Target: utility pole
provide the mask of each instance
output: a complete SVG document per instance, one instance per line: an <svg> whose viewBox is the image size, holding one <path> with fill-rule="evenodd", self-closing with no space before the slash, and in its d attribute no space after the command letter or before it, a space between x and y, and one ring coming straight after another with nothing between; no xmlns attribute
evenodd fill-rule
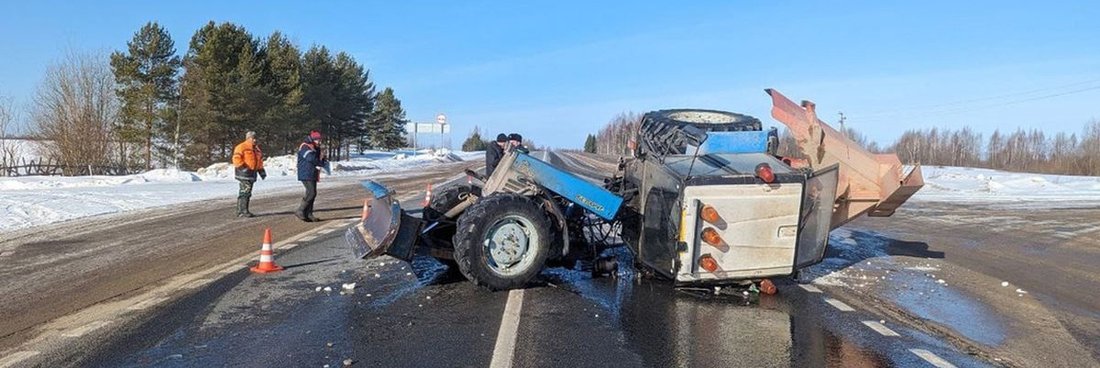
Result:
<svg viewBox="0 0 1100 368"><path fill-rule="evenodd" d="M839 124L841 135L847 138L847 133L844 125L846 118L843 112L838 112L839 116Z"/></svg>

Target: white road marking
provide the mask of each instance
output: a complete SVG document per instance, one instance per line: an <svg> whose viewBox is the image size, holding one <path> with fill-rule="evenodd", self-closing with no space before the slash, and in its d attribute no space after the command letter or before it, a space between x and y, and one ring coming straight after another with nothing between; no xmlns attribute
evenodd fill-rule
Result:
<svg viewBox="0 0 1100 368"><path fill-rule="evenodd" d="M835 299L826 297L824 301L833 306L837 309L843 312L850 312L855 310L855 309L840 301Z"/></svg>
<svg viewBox="0 0 1100 368"><path fill-rule="evenodd" d="M319 231L318 233L323 235L324 234L328 234L333 232L337 230L337 228L329 228Z"/></svg>
<svg viewBox="0 0 1100 368"><path fill-rule="evenodd" d="M77 328L69 330L60 334L65 337L79 337L87 333L102 327L110 323L110 321L98 320L100 321L94 321Z"/></svg>
<svg viewBox="0 0 1100 368"><path fill-rule="evenodd" d="M800 287L805 290L812 293L823 293L820 289L815 286L811 284L799 284L799 288Z"/></svg>
<svg viewBox="0 0 1100 368"><path fill-rule="evenodd" d="M129 310L142 310L160 303L168 299L164 297L154 297L156 298L147 299L143 301L137 303L127 308Z"/></svg>
<svg viewBox="0 0 1100 368"><path fill-rule="evenodd" d="M888 336L892 337L901 336L878 321L862 321L863 324L869 327L884 336Z"/></svg>
<svg viewBox="0 0 1100 368"><path fill-rule="evenodd" d="M19 351L14 353L0 359L0 368L15 367L19 363L25 360L40 354L40 351Z"/></svg>
<svg viewBox="0 0 1100 368"><path fill-rule="evenodd" d="M308 242L313 240L317 238L317 235L307 235L309 236L305 236L299 239L299 241L306 242Z"/></svg>
<svg viewBox="0 0 1100 368"><path fill-rule="evenodd" d="M299 243L289 243L279 248L282 249L292 249L299 245L297 244Z"/></svg>
<svg viewBox="0 0 1100 368"><path fill-rule="evenodd" d="M935 354L929 351L922 349L909 349L909 351L926 361L934 366L938 368L956 368L956 366L949 362L941 358Z"/></svg>
<svg viewBox="0 0 1100 368"><path fill-rule="evenodd" d="M513 362L519 322L521 312L524 290L519 289L510 291L502 318L495 345L492 359L490 364L490 368L511 368Z"/></svg>

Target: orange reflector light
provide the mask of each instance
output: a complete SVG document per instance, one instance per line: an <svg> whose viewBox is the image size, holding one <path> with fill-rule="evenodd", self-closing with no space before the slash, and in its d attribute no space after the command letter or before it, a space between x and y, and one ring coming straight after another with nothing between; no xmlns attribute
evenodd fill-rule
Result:
<svg viewBox="0 0 1100 368"><path fill-rule="evenodd" d="M720 221L720 217L717 210L713 206L709 205L705 205L701 211L701 218L709 223L716 224Z"/></svg>
<svg viewBox="0 0 1100 368"><path fill-rule="evenodd" d="M701 234L702 240L708 244L716 247L720 246L723 242L721 238L716 230L708 227L703 230Z"/></svg>
<svg viewBox="0 0 1100 368"><path fill-rule="evenodd" d="M775 180L775 176L770 166L766 163L762 163L756 166L755 171L756 176L766 183L771 183Z"/></svg>
<svg viewBox="0 0 1100 368"><path fill-rule="evenodd" d="M705 254L699 258L700 267L707 271L712 273L718 270L718 263L710 254Z"/></svg>

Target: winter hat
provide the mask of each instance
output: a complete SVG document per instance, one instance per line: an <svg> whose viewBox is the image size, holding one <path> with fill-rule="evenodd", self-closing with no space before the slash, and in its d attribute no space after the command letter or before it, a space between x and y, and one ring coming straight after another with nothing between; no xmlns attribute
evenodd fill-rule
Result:
<svg viewBox="0 0 1100 368"><path fill-rule="evenodd" d="M522 137L520 134L516 133L513 133L508 136L509 140L514 140L520 142L522 142Z"/></svg>
<svg viewBox="0 0 1100 368"><path fill-rule="evenodd" d="M508 141L508 136L502 133L496 137L496 142L503 143Z"/></svg>
<svg viewBox="0 0 1100 368"><path fill-rule="evenodd" d="M322 137L320 131L312 130L309 136L312 140L320 140Z"/></svg>
<svg viewBox="0 0 1100 368"><path fill-rule="evenodd" d="M253 131L249 131L247 132L246 133L246 139L251 138L255 138L256 133Z"/></svg>

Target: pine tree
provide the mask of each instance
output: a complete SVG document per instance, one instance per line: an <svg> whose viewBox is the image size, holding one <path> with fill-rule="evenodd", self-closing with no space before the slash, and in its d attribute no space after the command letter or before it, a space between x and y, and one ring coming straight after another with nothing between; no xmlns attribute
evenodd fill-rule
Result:
<svg viewBox="0 0 1100 368"><path fill-rule="evenodd" d="M245 131L258 129L262 123L261 114L269 109L272 99L265 88L263 56L257 41L243 27L230 23L209 22L192 37L189 50L184 59L185 74L183 78L182 95L185 100L182 104L182 141L186 142L189 165L205 165L212 162L228 160L232 147L243 138Z"/></svg>
<svg viewBox="0 0 1100 368"><path fill-rule="evenodd" d="M596 145L596 137L590 133L586 138L584 145L584 152L591 153L596 153L597 146Z"/></svg>
<svg viewBox="0 0 1100 368"><path fill-rule="evenodd" d="M162 139L167 122L171 117L178 94L176 87L176 77L181 66L180 58L176 55L174 43L167 31L157 23L151 22L143 26L128 43L126 52L118 51L112 53L110 62L116 84L116 92L122 103L120 114L120 125L117 130L120 143L122 164L126 165L125 142L140 142L144 147L144 165L147 170L153 167L153 153L155 141Z"/></svg>
<svg viewBox="0 0 1100 368"><path fill-rule="evenodd" d="M467 138L462 145L462 151L470 152L477 151L482 151L487 149L489 143L483 140L479 128L475 126L473 130Z"/></svg>
<svg viewBox="0 0 1100 368"><path fill-rule="evenodd" d="M302 55L298 48L279 32L274 32L268 38L264 46L265 66L268 92L273 99L271 106L266 112L263 126L257 130L266 141L265 152L273 153L278 152L289 153L296 148L302 132L308 132L310 128L305 125L307 107L303 103L304 94L302 82Z"/></svg>
<svg viewBox="0 0 1100 368"><path fill-rule="evenodd" d="M405 117L405 113L401 106L401 102L394 95L393 88L387 87L377 96L373 113L367 123L366 128L371 133L370 142L375 147L386 149L392 149L405 146L405 126L408 121Z"/></svg>

